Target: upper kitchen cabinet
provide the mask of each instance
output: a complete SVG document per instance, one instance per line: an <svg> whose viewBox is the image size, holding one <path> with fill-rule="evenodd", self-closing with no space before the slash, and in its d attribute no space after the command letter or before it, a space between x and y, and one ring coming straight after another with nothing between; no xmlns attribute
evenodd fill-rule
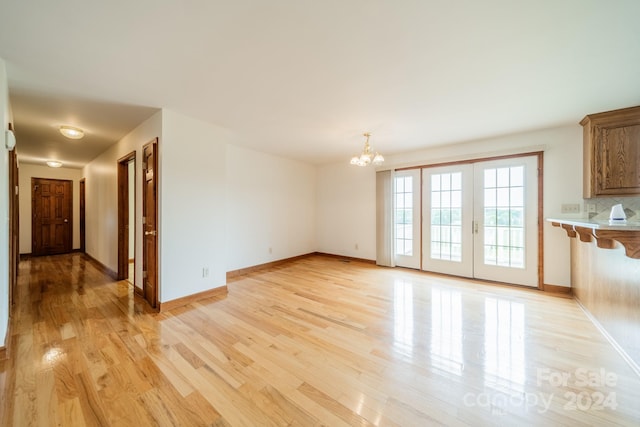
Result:
<svg viewBox="0 0 640 427"><path fill-rule="evenodd" d="M579 123L583 126L584 161L583 190L585 198L600 197L633 196L640 195L640 106L588 115Z"/></svg>

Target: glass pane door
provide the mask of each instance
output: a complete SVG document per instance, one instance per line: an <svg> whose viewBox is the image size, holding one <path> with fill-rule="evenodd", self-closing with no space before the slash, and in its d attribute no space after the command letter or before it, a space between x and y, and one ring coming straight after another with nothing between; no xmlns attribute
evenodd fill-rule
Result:
<svg viewBox="0 0 640 427"><path fill-rule="evenodd" d="M475 201L474 214L475 250L474 277L530 286L538 286L537 189L537 157L530 156L479 163L475 164Z"/></svg>
<svg viewBox="0 0 640 427"><path fill-rule="evenodd" d="M398 266L420 269L420 265L420 190L420 169L415 170L397 171L394 177L394 241L395 263Z"/></svg>
<svg viewBox="0 0 640 427"><path fill-rule="evenodd" d="M423 208L424 218L423 229L424 255L421 269L437 272L467 277L473 277L473 237L472 233L473 185L473 166L468 164L445 167L423 168Z"/></svg>
<svg viewBox="0 0 640 427"><path fill-rule="evenodd" d="M422 207L424 218L422 229L423 253L422 270L530 286L538 286L538 243L537 156L523 157L423 169L423 182Z"/></svg>

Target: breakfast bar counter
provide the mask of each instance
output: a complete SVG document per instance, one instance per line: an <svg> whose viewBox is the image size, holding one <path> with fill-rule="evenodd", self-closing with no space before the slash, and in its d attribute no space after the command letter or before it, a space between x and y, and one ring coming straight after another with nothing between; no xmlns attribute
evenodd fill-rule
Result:
<svg viewBox="0 0 640 427"><path fill-rule="evenodd" d="M599 220L593 220L581 218L548 218L547 220L555 226L563 228L567 233L569 237L578 237L581 242L588 242L595 241L598 248L607 249L612 249L616 247L616 242L622 245L625 249L626 256L636 259L640 259L640 221L634 221L623 222L619 221Z"/></svg>
<svg viewBox="0 0 640 427"><path fill-rule="evenodd" d="M636 372L640 376L640 221L629 221L625 223L577 218L547 218L550 223L565 230L571 242L571 285L574 296L592 318L595 323L620 352Z"/></svg>

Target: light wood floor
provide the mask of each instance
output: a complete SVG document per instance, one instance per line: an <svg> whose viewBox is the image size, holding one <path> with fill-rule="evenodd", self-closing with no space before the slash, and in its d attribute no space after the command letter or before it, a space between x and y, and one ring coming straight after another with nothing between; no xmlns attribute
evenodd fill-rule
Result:
<svg viewBox="0 0 640 427"><path fill-rule="evenodd" d="M21 262L17 308L11 326L11 358L0 363L0 426L164 425L229 425L238 426L301 425L415 426L436 425L640 425L640 380L590 322L574 301L530 291L469 282L402 269L385 269L366 264L316 256L243 277L228 284L229 296L216 300L207 300L162 314L151 313L126 282L113 282L79 254L38 258Z"/></svg>

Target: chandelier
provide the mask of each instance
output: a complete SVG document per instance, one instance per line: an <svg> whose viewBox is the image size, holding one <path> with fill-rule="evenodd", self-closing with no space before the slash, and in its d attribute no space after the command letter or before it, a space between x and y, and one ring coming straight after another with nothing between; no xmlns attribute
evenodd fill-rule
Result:
<svg viewBox="0 0 640 427"><path fill-rule="evenodd" d="M371 134L367 132L363 134L366 138L363 151L359 156L357 155L351 158L350 164L353 165L363 166L367 166L370 164L377 166L381 165L384 161L384 157L377 152L373 153L369 144L369 138Z"/></svg>

